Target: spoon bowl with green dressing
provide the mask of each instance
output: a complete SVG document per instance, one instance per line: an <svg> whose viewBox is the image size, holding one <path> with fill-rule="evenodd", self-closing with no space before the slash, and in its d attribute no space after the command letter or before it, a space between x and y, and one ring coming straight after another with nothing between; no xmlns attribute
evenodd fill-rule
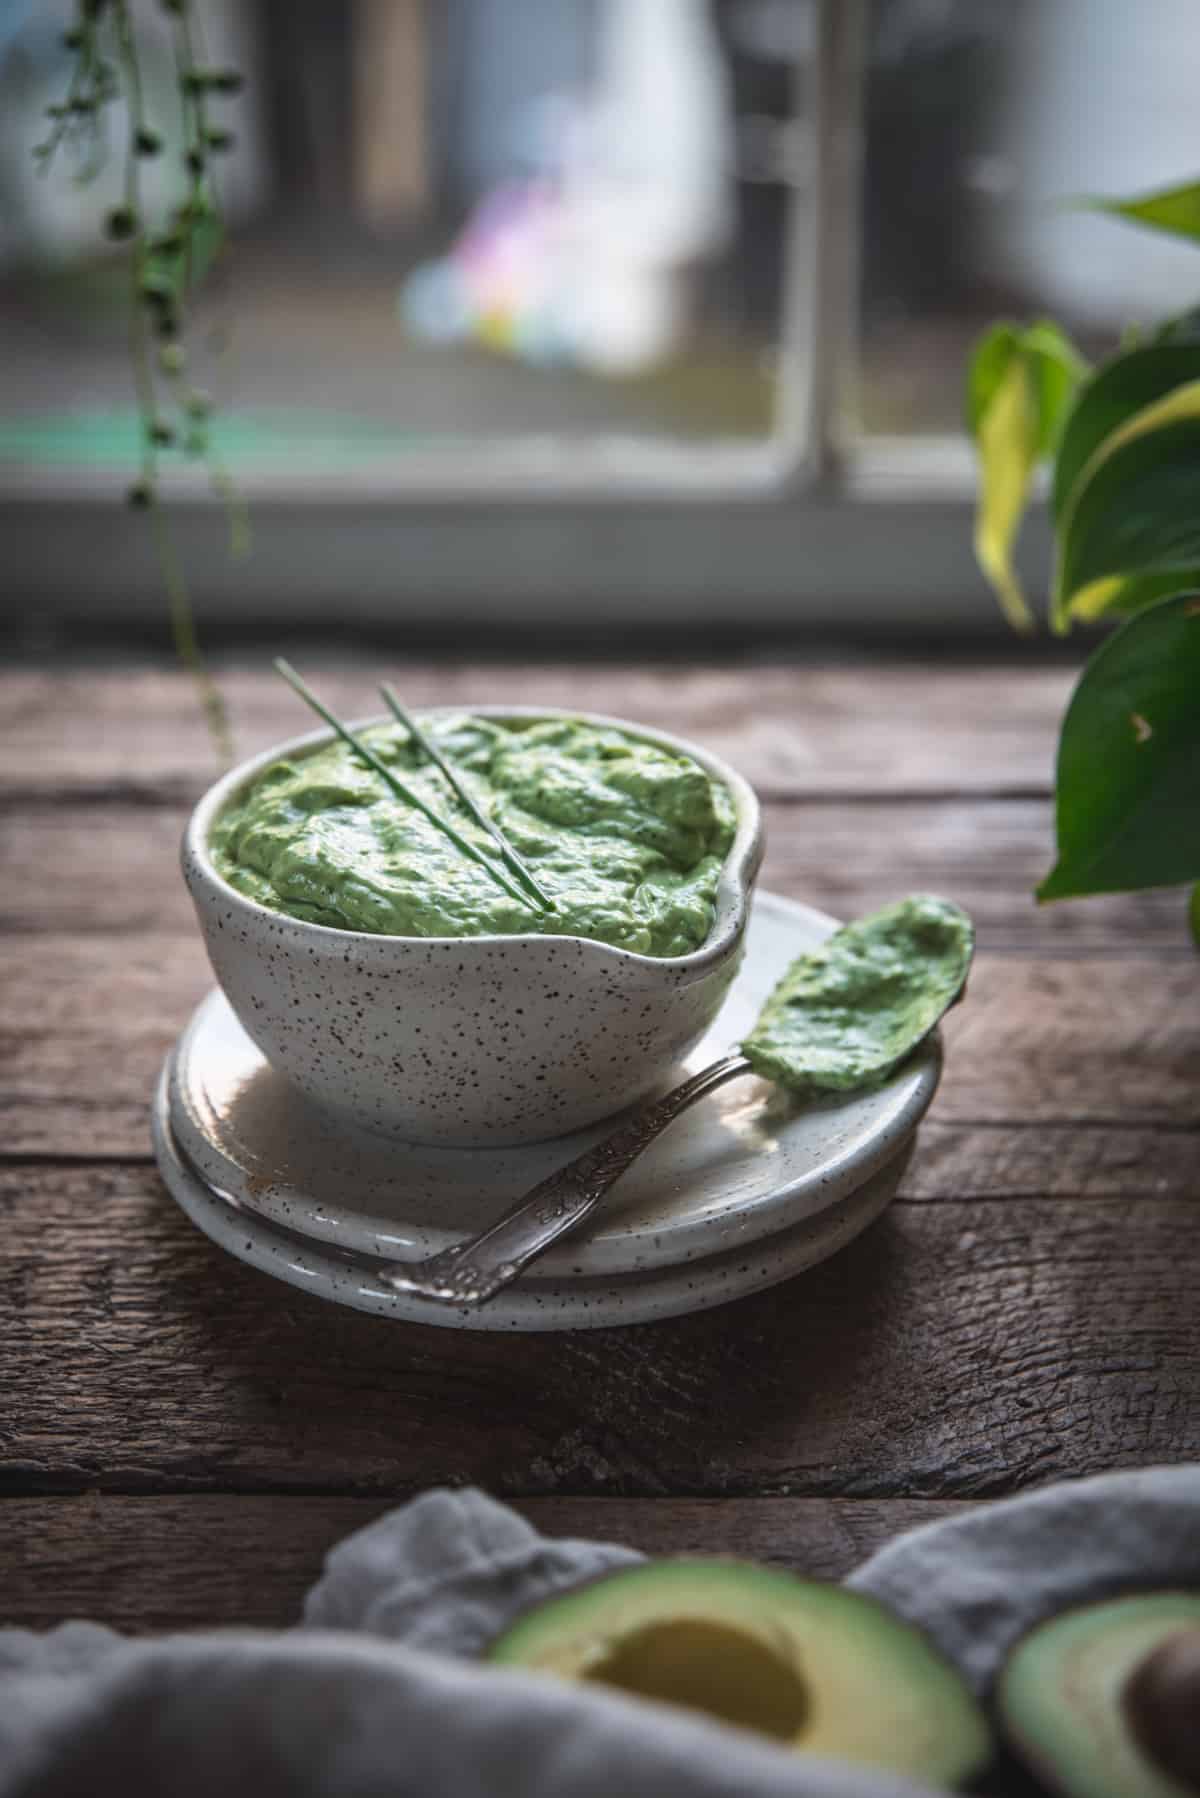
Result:
<svg viewBox="0 0 1200 1798"><path fill-rule="evenodd" d="M421 729L518 851L551 903L534 905L496 863L495 845L395 717L370 719L352 728L415 798L449 816L474 853L469 856L327 729L293 739L235 768L203 796L184 833L183 869L217 979L247 1033L272 1066L328 1115L404 1141L461 1148L524 1144L568 1134L620 1112L663 1082L713 1022L741 961L750 898L762 855L761 813L753 791L734 769L697 745L614 717L484 705L421 711Z"/></svg>
<svg viewBox="0 0 1200 1798"><path fill-rule="evenodd" d="M671 1090L637 1108L610 1135L550 1175L486 1230L417 1264L390 1267L378 1277L394 1291L464 1308L486 1304L555 1244L589 1218L627 1169L684 1110L735 1078L755 1073L802 1099L853 1094L880 1085L927 1040L949 1008L963 998L974 950L974 929L968 914L948 900L919 894L839 930L790 965L775 986L741 1046Z"/></svg>

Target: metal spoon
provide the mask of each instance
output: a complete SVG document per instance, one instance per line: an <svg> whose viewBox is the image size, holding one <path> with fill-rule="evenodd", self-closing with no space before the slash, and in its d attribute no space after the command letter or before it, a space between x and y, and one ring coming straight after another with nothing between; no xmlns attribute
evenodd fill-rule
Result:
<svg viewBox="0 0 1200 1798"><path fill-rule="evenodd" d="M464 1242L404 1268L393 1263L377 1274L380 1282L395 1291L461 1307L481 1306L521 1275L529 1265L590 1216L625 1171L683 1111L734 1078L764 1069L744 1053L733 1052L690 1077L665 1095L639 1104L611 1134L540 1182L491 1226ZM812 1071L807 1090L847 1092L877 1083L903 1061L934 1031L945 1012L963 996L973 948L973 931L963 912L944 901L934 901L948 917L965 923L961 952L910 1035L898 1040L894 1031L874 1061L864 1061L861 1043L855 1043L855 1077L849 1077L826 1056L820 1069ZM795 962L774 990L755 1029L780 1010L809 964L820 964L832 944L856 931L861 933L900 912L900 907L895 907L837 933L821 949Z"/></svg>

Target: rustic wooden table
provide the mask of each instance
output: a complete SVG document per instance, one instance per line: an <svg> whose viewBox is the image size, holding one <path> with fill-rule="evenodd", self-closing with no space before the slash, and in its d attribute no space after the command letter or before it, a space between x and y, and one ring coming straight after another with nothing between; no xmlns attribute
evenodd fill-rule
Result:
<svg viewBox="0 0 1200 1798"><path fill-rule="evenodd" d="M1038 912L1028 894L1051 848L1048 772L1069 677L1059 669L759 668L413 667L393 670L409 701L528 700L611 711L690 734L740 766L765 798L770 841L764 884L848 916L915 888L938 888L974 911L982 945L968 1003L949 1022L946 1078L895 1206L849 1250L798 1280L708 1314L612 1333L501 1338L386 1323L324 1305L237 1264L208 1244L164 1194L148 1152L146 1100L169 1042L211 980L175 866L178 830L212 763L187 685L175 673L11 673L1 680L0 1077L0 1334L0 1613L35 1625L87 1614L127 1627L289 1621L328 1544L406 1495L436 1482L479 1482L549 1529L622 1538L652 1551L732 1550L836 1575L901 1526L1059 1475L1196 1457L1200 1450L1200 965L1187 945L1178 894L1115 898ZM301 728L292 697L262 672L233 671L226 683L243 752ZM322 688L350 715L370 708L374 666L326 671Z"/></svg>

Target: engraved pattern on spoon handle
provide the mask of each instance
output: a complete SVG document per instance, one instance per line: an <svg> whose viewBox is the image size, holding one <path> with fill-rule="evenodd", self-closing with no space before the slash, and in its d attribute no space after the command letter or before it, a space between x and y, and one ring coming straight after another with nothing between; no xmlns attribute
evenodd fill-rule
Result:
<svg viewBox="0 0 1200 1798"><path fill-rule="evenodd" d="M728 1081L752 1070L748 1061L738 1053L710 1065L663 1096L643 1103L611 1134L539 1183L501 1218L478 1236L401 1270L393 1267L380 1277L396 1290L462 1306L484 1303L516 1278L530 1263L589 1216L619 1177L683 1110Z"/></svg>

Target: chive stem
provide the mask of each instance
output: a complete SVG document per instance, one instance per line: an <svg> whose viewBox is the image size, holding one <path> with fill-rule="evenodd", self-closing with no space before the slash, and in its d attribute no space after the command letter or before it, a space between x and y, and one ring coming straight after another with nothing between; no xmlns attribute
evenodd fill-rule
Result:
<svg viewBox="0 0 1200 1798"><path fill-rule="evenodd" d="M530 905L530 900L495 864L464 837L410 788L358 737L326 707L285 659L277 657L272 665L298 695L385 783L399 798L419 811L454 843L459 850L483 868L506 893L523 905Z"/></svg>
<svg viewBox="0 0 1200 1798"><path fill-rule="evenodd" d="M497 823L487 816L465 786L453 766L402 705L391 686L384 682L379 689L386 704L420 751L442 772L459 799L478 825L490 835L514 876L548 914L555 911L554 902L539 884L528 867Z"/></svg>

